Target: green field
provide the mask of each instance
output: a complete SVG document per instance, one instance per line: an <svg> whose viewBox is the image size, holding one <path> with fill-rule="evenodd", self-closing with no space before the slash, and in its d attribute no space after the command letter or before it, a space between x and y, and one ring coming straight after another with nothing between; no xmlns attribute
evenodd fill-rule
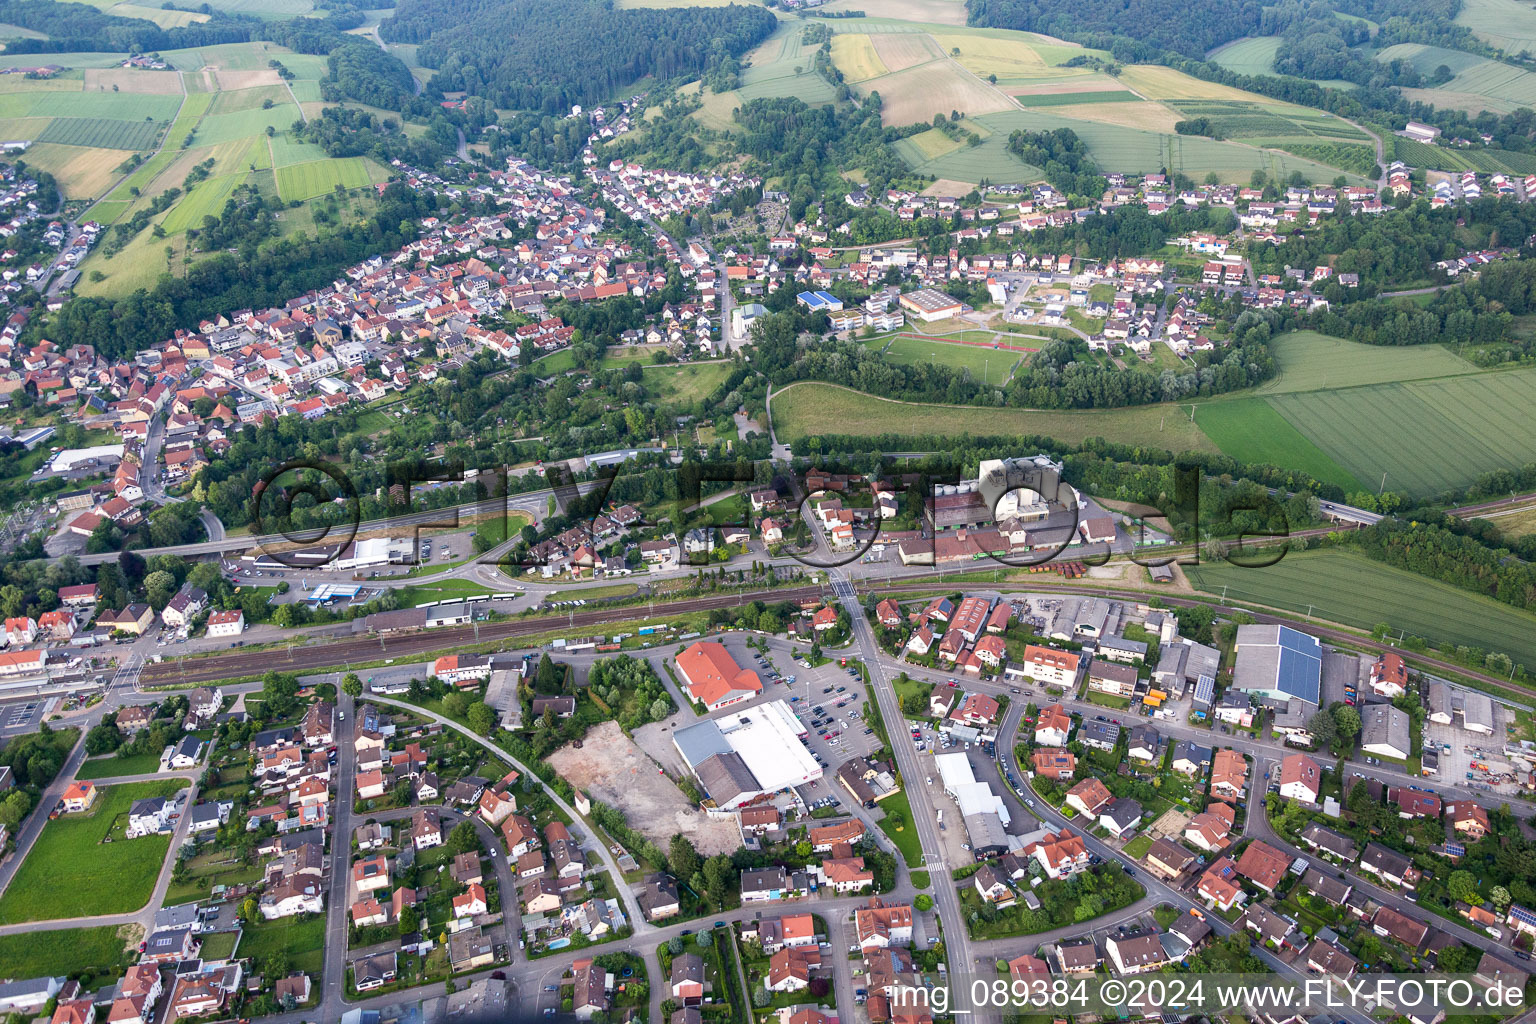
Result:
<svg viewBox="0 0 1536 1024"><path fill-rule="evenodd" d="M1170 106L1191 118L1208 117L1222 138L1252 138L1257 139L1289 137L1333 141L1370 141L1365 133L1346 122L1320 111L1313 112L1294 107L1224 99L1170 100Z"/></svg>
<svg viewBox="0 0 1536 1024"><path fill-rule="evenodd" d="M209 145L241 138L263 135L269 125L279 131L288 129L300 116L299 108L290 101L265 110L258 108L223 114L208 114L198 126L196 136L196 145Z"/></svg>
<svg viewBox="0 0 1536 1024"><path fill-rule="evenodd" d="M1523 50L1536 51L1536 11L1530 4L1511 0L1463 0L1455 19L1455 23L1467 26L1481 39L1510 53L1518 53Z"/></svg>
<svg viewBox="0 0 1536 1024"><path fill-rule="evenodd" d="M1140 102L1140 97L1128 90L1033 94L1021 94L1014 97L1023 105L1029 107L1048 107L1095 103L1120 102Z"/></svg>
<svg viewBox="0 0 1536 1024"><path fill-rule="evenodd" d="M1386 488L1420 497L1468 485L1481 473L1523 465L1536 459L1536 370L1522 370L1387 384L1337 391L1283 394L1267 399L1296 428L1349 473L1369 485L1380 487L1384 472Z"/></svg>
<svg viewBox="0 0 1536 1024"><path fill-rule="evenodd" d="M804 23L797 20L782 22L772 35L749 54L751 64L741 72L738 101L765 97L792 96L811 104L830 102L836 98L834 88L814 70L813 63L816 47L803 43Z"/></svg>
<svg viewBox="0 0 1536 1024"><path fill-rule="evenodd" d="M368 185L371 179L361 157L340 159L327 159L279 167L276 171L278 194L285 200L301 200L313 198L331 192L338 186L349 189Z"/></svg>
<svg viewBox="0 0 1536 1024"><path fill-rule="evenodd" d="M272 157L273 166L279 168L325 159L326 155L322 147L315 143L295 141L289 132L280 132L269 140Z"/></svg>
<svg viewBox="0 0 1536 1024"><path fill-rule="evenodd" d="M181 95L98 92L47 91L30 94L29 112L37 115L68 118L105 119L128 121L169 121L175 116L181 103Z"/></svg>
<svg viewBox="0 0 1536 1024"><path fill-rule="evenodd" d="M1241 75L1273 75L1274 61L1283 37L1273 36L1245 37L1212 50L1206 57L1222 67Z"/></svg>
<svg viewBox="0 0 1536 1024"><path fill-rule="evenodd" d="M1273 149L1194 136L1183 136L1070 117L1071 106L985 113L970 119L991 133L979 146L965 146L935 158L916 162L913 148L898 144L897 151L915 172L961 181L1028 181L1039 175L1007 151L1007 138L1015 129L1038 130L1072 129L1084 141L1102 170L1138 173L1165 168L1199 179L1212 170L1225 180L1246 182L1255 169L1284 179L1297 170L1310 180L1330 181L1339 174L1337 168Z"/></svg>
<svg viewBox="0 0 1536 1024"><path fill-rule="evenodd" d="M150 897L170 845L170 836L152 836L129 840L123 834L130 805L137 799L156 795L169 796L186 785L180 780L105 786L91 811L83 815L66 815L47 823L0 900L0 924L130 912L140 909ZM101 842L110 835L111 843Z"/></svg>
<svg viewBox="0 0 1536 1024"><path fill-rule="evenodd" d="M248 179L258 177L247 172L240 172L207 179L197 184L166 214L161 223L167 233L175 234L185 231L188 227L201 227L204 216L220 216L226 203L237 187Z"/></svg>
<svg viewBox="0 0 1536 1024"><path fill-rule="evenodd" d="M1226 599L1306 613L1309 607L1318 618L1368 630L1381 621L1436 643L1453 642L1506 653L1522 665L1536 665L1536 617L1495 601L1339 549L1287 554L1277 565L1261 568L1245 568L1222 562L1184 569L1194 587L1220 596L1225 586Z"/></svg>
<svg viewBox="0 0 1536 1024"><path fill-rule="evenodd" d="M1271 394L1343 388L1478 373L1477 367L1439 346L1377 346L1361 344L1308 331L1295 331L1276 336L1269 344L1281 371L1277 377L1259 387L1259 392Z"/></svg>
<svg viewBox="0 0 1536 1024"><path fill-rule="evenodd" d="M1196 421L1205 434L1228 456L1245 463L1273 465L1302 471L1323 482L1336 484L1347 492L1362 489L1362 484L1310 441L1262 398L1247 398L1203 404L1196 409Z"/></svg>
<svg viewBox="0 0 1536 1024"><path fill-rule="evenodd" d="M822 435L876 436L886 433L905 435L1043 435L1074 443L1098 436L1114 442L1158 447L1176 451L1216 451L1214 443L1190 422L1185 411L1174 405L1144 406L1110 410L1037 411L898 402L820 382L804 382L774 393L771 405L776 434L785 443Z"/></svg>
<svg viewBox="0 0 1536 1024"><path fill-rule="evenodd" d="M84 147L139 151L152 149L164 125L163 121L131 121L116 119L76 117L55 117L37 136L36 141Z"/></svg>
<svg viewBox="0 0 1536 1024"><path fill-rule="evenodd" d="M1014 367L1025 354L1008 350L945 342L933 342L910 338L898 337L892 341L885 354L886 359L901 364L924 362L935 363L968 371L972 379L1000 386L1008 381Z"/></svg>
<svg viewBox="0 0 1536 1024"><path fill-rule="evenodd" d="M1378 61L1405 60L1427 76L1444 64L1455 74L1450 80L1432 88L1406 90L1407 95L1443 106L1467 110L1485 109L1506 114L1518 108L1536 105L1536 74L1509 64L1457 50L1417 43L1403 43L1387 47L1376 54Z"/></svg>
<svg viewBox="0 0 1536 1024"><path fill-rule="evenodd" d="M15 978L74 975L84 972L97 976L120 976L128 958L127 944L113 925L87 928L43 930L0 936L0 977Z"/></svg>

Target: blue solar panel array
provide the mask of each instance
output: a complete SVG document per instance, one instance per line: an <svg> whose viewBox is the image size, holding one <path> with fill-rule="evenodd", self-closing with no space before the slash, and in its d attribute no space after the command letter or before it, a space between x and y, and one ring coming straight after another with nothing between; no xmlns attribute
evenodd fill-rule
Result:
<svg viewBox="0 0 1536 1024"><path fill-rule="evenodd" d="M1321 664L1319 641L1315 638L1281 625L1278 631L1278 643L1280 651L1276 685L1280 691L1315 705L1319 705Z"/></svg>

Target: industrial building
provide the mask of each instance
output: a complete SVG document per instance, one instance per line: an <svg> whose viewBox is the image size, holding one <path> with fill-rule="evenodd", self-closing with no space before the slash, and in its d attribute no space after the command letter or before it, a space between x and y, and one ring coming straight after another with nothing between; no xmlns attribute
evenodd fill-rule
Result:
<svg viewBox="0 0 1536 1024"><path fill-rule="evenodd" d="M978 858L1007 852L1009 845L1006 827L1011 820L1007 805L987 784L976 780L968 756L962 752L937 755L935 761L946 792L956 800L973 852Z"/></svg>
<svg viewBox="0 0 1536 1024"><path fill-rule="evenodd" d="M783 700L775 700L675 731L673 744L716 808L730 811L751 802L760 796L821 779L823 770L802 740L807 730Z"/></svg>
<svg viewBox="0 0 1536 1024"><path fill-rule="evenodd" d="M1319 705L1322 661L1321 644L1317 638L1282 625L1251 624L1238 626L1235 650L1236 659L1233 688L1277 702L1299 700L1315 708Z"/></svg>
<svg viewBox="0 0 1536 1024"><path fill-rule="evenodd" d="M902 308L924 322L934 322L952 317L961 312L962 303L947 294L932 288L923 288L900 296L899 303Z"/></svg>

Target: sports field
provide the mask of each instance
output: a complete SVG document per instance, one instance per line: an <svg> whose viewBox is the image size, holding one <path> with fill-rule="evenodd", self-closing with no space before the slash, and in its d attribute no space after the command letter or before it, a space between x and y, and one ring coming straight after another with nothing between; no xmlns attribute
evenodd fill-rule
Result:
<svg viewBox="0 0 1536 1024"><path fill-rule="evenodd" d="M911 436L969 434L975 436L1044 435L1074 443L1096 436L1115 442L1160 447L1175 451L1216 451L1215 444L1188 421L1188 417L1175 406L1146 406L1113 410L1037 411L899 402L824 383L804 381L774 393L771 404L777 439L787 443L827 434L876 436L887 433Z"/></svg>
<svg viewBox="0 0 1536 1024"><path fill-rule="evenodd" d="M1416 496L1432 495L1471 483L1481 473L1536 462L1536 370L1524 369L1346 389L1277 395L1267 399L1281 415L1348 472L1367 484L1379 487L1384 473L1387 488Z"/></svg>
<svg viewBox="0 0 1536 1024"><path fill-rule="evenodd" d="M1000 386L1011 377L1013 368L1027 353L955 342L929 341L914 338L898 337L891 341L883 356L888 360L897 364L934 363L968 371L973 380Z"/></svg>
<svg viewBox="0 0 1536 1024"><path fill-rule="evenodd" d="M1224 586L1227 600L1259 604L1305 614L1310 606L1315 617L1367 630L1382 622L1437 643L1450 642L1503 652L1525 666L1536 666L1536 616L1478 595L1341 550L1291 552L1275 565L1262 568L1246 568L1224 563L1208 563L1184 569L1194 587L1220 596Z"/></svg>
<svg viewBox="0 0 1536 1024"><path fill-rule="evenodd" d="M1276 336L1269 344L1281 371L1280 375L1256 389L1268 394L1332 389L1478 373L1478 368L1440 346L1375 346L1361 344L1308 331L1295 331Z"/></svg>
<svg viewBox="0 0 1536 1024"><path fill-rule="evenodd" d="M1308 439L1262 398L1246 398L1200 404L1194 410L1196 424L1225 454L1243 463L1272 465L1304 472L1321 481L1336 484L1347 492L1362 489L1363 485Z"/></svg>

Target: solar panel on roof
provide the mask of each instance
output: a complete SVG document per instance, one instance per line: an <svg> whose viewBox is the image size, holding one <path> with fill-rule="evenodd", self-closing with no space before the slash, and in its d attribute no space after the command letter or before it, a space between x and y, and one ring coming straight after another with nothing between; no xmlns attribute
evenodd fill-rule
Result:
<svg viewBox="0 0 1536 1024"><path fill-rule="evenodd" d="M1464 845L1459 843L1448 842L1445 844L1447 855L1454 857L1461 857L1465 855L1466 851Z"/></svg>

